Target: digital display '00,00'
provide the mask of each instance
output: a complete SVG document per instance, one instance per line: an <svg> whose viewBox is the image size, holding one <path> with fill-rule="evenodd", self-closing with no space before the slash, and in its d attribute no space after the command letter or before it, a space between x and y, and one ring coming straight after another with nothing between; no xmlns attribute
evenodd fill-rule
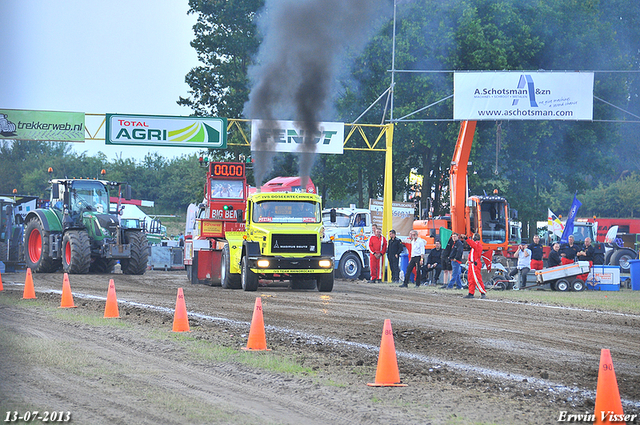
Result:
<svg viewBox="0 0 640 425"><path fill-rule="evenodd" d="M230 164L223 164L217 163L213 165L213 171L212 176L234 177L244 177L244 168L242 165Z"/></svg>

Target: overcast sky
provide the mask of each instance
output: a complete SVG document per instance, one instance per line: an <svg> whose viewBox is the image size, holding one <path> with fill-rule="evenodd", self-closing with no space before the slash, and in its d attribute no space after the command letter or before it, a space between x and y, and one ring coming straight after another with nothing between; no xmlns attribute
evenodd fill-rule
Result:
<svg viewBox="0 0 640 425"><path fill-rule="evenodd" d="M92 1L82 0L0 0L0 109L13 109L67 111L90 113L117 113L186 116L192 111L175 103L180 96L187 97L189 88L184 79L189 70L198 65L196 52L189 44L194 37L192 27L196 21L195 15L187 15L189 0L127 0ZM158 152L166 158L197 151L187 148L144 148L124 146L106 146L103 141L74 143L75 150L93 155L102 150L112 159L120 152L126 158L142 159L147 152ZM99 127L88 118L87 128L94 133Z"/></svg>

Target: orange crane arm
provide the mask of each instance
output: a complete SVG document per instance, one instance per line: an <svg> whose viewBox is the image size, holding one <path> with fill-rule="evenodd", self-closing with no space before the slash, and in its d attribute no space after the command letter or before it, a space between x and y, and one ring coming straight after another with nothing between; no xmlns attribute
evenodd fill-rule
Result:
<svg viewBox="0 0 640 425"><path fill-rule="evenodd" d="M450 186L451 216L452 232L466 234L466 220L465 213L468 188L467 183L467 169L476 126L476 121L462 121L456 146L453 157L450 170Z"/></svg>

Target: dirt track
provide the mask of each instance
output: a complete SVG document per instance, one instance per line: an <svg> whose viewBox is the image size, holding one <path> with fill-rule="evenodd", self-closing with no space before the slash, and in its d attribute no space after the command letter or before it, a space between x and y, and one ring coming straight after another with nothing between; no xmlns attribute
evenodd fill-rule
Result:
<svg viewBox="0 0 640 425"><path fill-rule="evenodd" d="M25 274L3 274L5 291L0 294L0 333L7 336L0 344L0 397L3 415L6 410L71 410L74 423L414 423L419 424L460 423L556 423L561 411L577 414L593 411L600 348L610 348L626 413L640 413L640 316L557 308L498 300L500 292L491 292L489 300L462 300L463 292L337 281L333 292L293 291L284 287L261 288L255 293L189 284L183 272L152 271L139 278L126 275L70 276L77 309L69 314L102 318L109 277L115 280L123 326L99 325L80 320L70 320L59 311L62 274L33 275L39 302L36 306L20 299ZM206 359L192 355L190 345L205 342L236 349L245 345L256 295L262 298L268 346L276 353L291 356L313 372L292 374L270 372L231 360ZM372 388L364 385L374 380L383 321L390 318L404 388ZM178 287L183 287L192 330L186 343L170 332ZM84 367L71 370L63 364L51 368L51 359L19 354L41 341L56 354Z"/></svg>

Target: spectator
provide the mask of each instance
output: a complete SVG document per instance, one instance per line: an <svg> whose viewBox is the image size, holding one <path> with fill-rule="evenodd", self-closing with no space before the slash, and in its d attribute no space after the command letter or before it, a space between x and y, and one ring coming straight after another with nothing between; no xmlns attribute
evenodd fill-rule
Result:
<svg viewBox="0 0 640 425"><path fill-rule="evenodd" d="M560 252L562 259L562 265L569 264L575 262L576 256L579 251L580 251L580 247L574 243L575 240L573 235L568 236L568 243L561 246Z"/></svg>
<svg viewBox="0 0 640 425"><path fill-rule="evenodd" d="M423 239L418 237L418 233L415 229L410 231L411 254L411 259L405 272L404 281L400 286L406 288L412 271L415 267L415 286L417 289L420 285L421 276L420 269L422 265L425 252L425 242Z"/></svg>
<svg viewBox="0 0 640 425"><path fill-rule="evenodd" d="M423 278L425 286L431 284L436 285L442 270L441 262L442 260L442 249L440 241L435 241L435 248L430 251L428 256L426 260L426 264L423 270ZM429 274L433 272L431 279L429 279Z"/></svg>
<svg viewBox="0 0 640 425"><path fill-rule="evenodd" d="M595 252L595 248L591 243L591 238L587 237L584 241L584 247L581 251L577 252L576 257L577 255L579 261L589 261L591 266L593 264L593 260Z"/></svg>
<svg viewBox="0 0 640 425"><path fill-rule="evenodd" d="M531 270L542 270L544 265L543 260L543 247L540 241L540 237L537 235L533 235L533 242L527 247L531 252Z"/></svg>
<svg viewBox="0 0 640 425"><path fill-rule="evenodd" d="M591 244L591 237L586 237L584 241L584 248L576 254L577 261L588 261L590 268L593 267L594 261L593 263L595 252L595 248ZM589 273L587 273L576 276L577 279L581 279L584 283L587 280Z"/></svg>
<svg viewBox="0 0 640 425"><path fill-rule="evenodd" d="M518 250L515 252L514 257L518 258L517 267L508 274L513 277L517 274L519 275L519 285L514 285L513 289L518 290L526 287L527 275L530 270L531 260L531 250L528 249L526 243L521 243Z"/></svg>
<svg viewBox="0 0 640 425"><path fill-rule="evenodd" d="M449 255L449 260L451 264L452 272L451 279L449 283L446 287L448 289L453 289L454 285L455 285L457 289L463 289L463 285L461 279L461 265L463 253L463 243L459 240L459 236L457 233L453 233L452 236L453 241L453 245L451 251Z"/></svg>
<svg viewBox="0 0 640 425"><path fill-rule="evenodd" d="M450 236L446 245L442 250L441 259L441 265L443 272L443 286L440 288L442 289L446 288L447 283L450 281L452 269L451 262L449 259L449 256L454 243L452 236Z"/></svg>
<svg viewBox="0 0 640 425"><path fill-rule="evenodd" d="M384 258L387 248L387 242L382 234L382 230L374 225L372 229L374 232L369 239L370 262L371 280L372 283L381 282L383 268Z"/></svg>
<svg viewBox="0 0 640 425"><path fill-rule="evenodd" d="M387 255L388 260L391 271L392 279L392 283L399 283L399 257L402 252L404 247L400 239L396 237L396 231L392 229L389 232Z"/></svg>
<svg viewBox="0 0 640 425"><path fill-rule="evenodd" d="M557 242L553 244L552 249L549 255L548 264L549 267L554 267L558 266L562 264L560 250L560 244Z"/></svg>

